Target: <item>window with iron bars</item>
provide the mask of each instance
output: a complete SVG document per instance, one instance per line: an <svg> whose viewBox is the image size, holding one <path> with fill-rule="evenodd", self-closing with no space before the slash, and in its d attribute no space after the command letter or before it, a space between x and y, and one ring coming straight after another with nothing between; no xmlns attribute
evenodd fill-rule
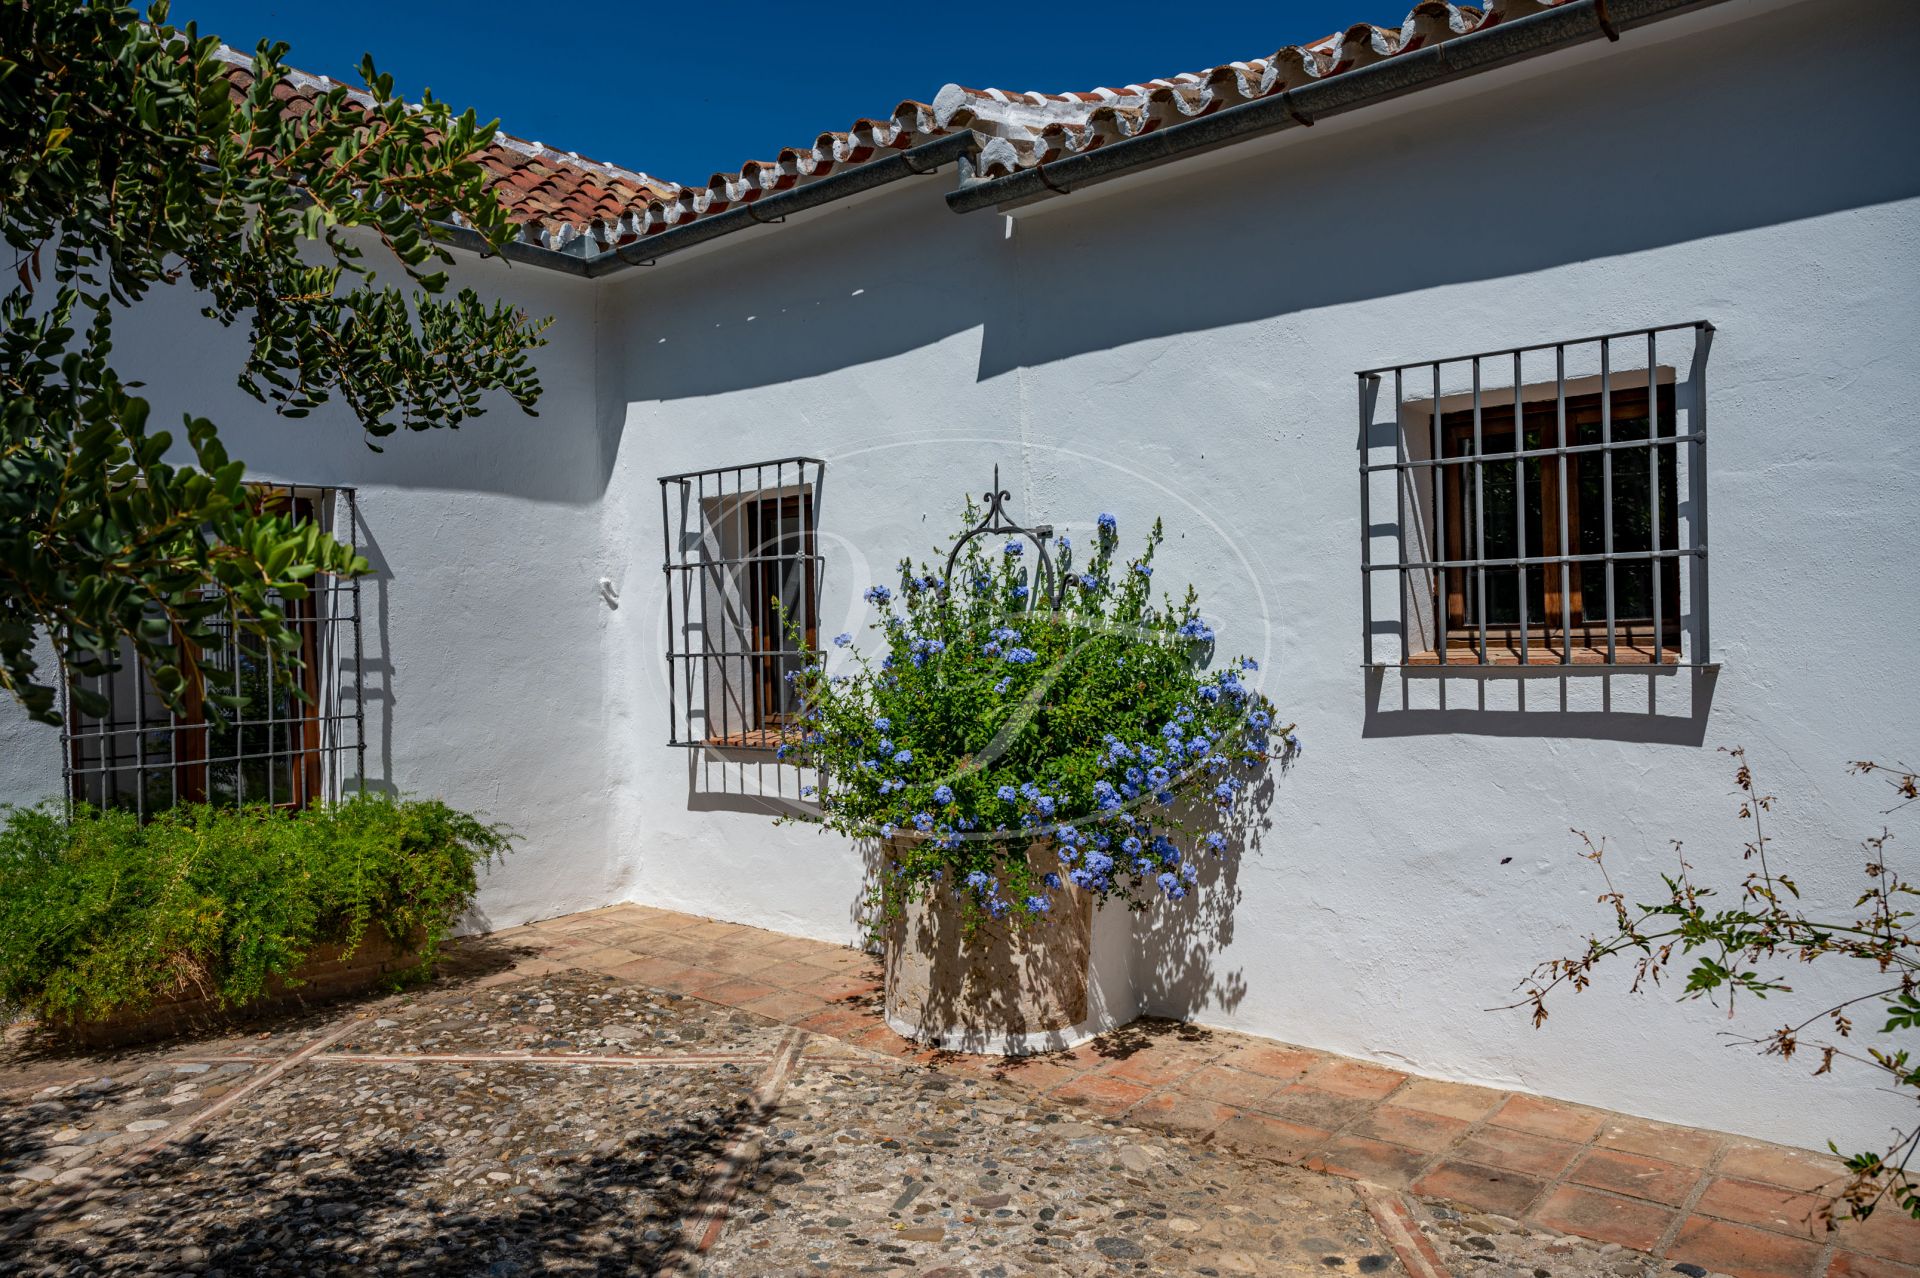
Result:
<svg viewBox="0 0 1920 1278"><path fill-rule="evenodd" d="M667 607L670 744L769 749L798 733L798 704L791 680L804 663L802 647L816 647L820 566L816 530L823 461L798 457L661 477Z"/></svg>
<svg viewBox="0 0 1920 1278"><path fill-rule="evenodd" d="M1710 666L1707 596L1706 365L1713 327L1697 322L1360 371L1363 651L1367 666L1635 666Z"/></svg>
<svg viewBox="0 0 1920 1278"><path fill-rule="evenodd" d="M280 601L300 644L299 663L295 667L229 621L215 626L225 642L201 654L203 687L189 689L179 710L164 706L128 647L114 674L66 678L105 698L107 710L98 715L82 710L69 693L63 700L64 765L70 799L102 807L131 809L143 817L181 803L264 804L292 809L335 799L364 776L360 585L356 579L314 577L306 599ZM250 486L263 507L315 519L349 545L357 545L357 509L354 490L258 484ZM205 686L237 695L242 705L223 709L224 723L207 711Z"/></svg>

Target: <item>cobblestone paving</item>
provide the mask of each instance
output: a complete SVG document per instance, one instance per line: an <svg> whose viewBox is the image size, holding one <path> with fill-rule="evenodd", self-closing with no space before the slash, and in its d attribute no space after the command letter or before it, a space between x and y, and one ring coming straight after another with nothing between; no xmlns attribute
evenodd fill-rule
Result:
<svg viewBox="0 0 1920 1278"><path fill-rule="evenodd" d="M1395 1146L1359 1135L1293 1150L1302 1125L1186 1095L1230 1077L1238 1101L1248 1078L1308 1069L1319 1085L1365 1096L1379 1068L1189 1027L1147 1027L1087 1051L1014 1066L925 1051L873 1030L865 960L825 946L630 909L614 917L647 923L600 947L605 930L567 921L563 947L495 938L459 949L433 986L197 1041L86 1059L46 1049L15 1026L0 1049L0 1274L898 1274L932 1278L1134 1274L1379 1274L1420 1278L1651 1278L1671 1271L1708 1278L1708 1267L1647 1256L1673 1218L1634 1206L1674 1187L1634 1183L1612 1197L1566 1183L1546 1188L1497 1166L1444 1160L1426 1174L1443 1192L1404 1192L1413 1173L1379 1154ZM1904 1265L1712 1220L1720 1235L1696 1241L1740 1278L1916 1278ZM1427 1115L1498 1102L1399 1075L1391 1095ZM703 928L695 942L714 969L648 956L649 939ZM1669 1158L1687 1131L1608 1127ZM1566 1108L1529 1100L1531 1125L1566 1121ZM1645 1178L1658 1161L1618 1153L1618 1172ZM1353 1121L1377 1123L1396 1106L1378 1103ZM1524 1220L1497 1212L1507 1199L1528 1208Z"/></svg>

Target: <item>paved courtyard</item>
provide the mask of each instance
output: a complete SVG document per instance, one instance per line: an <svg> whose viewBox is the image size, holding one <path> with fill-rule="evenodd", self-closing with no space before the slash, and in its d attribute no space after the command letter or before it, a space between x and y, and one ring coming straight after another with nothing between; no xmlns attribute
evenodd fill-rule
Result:
<svg viewBox="0 0 1920 1278"><path fill-rule="evenodd" d="M1829 1234L1811 1218L1832 1163L1798 1151L1434 1080L1225 1032L1147 1021L1073 1052L1011 1064L924 1051L879 1024L873 962L853 950L625 905L462 942L433 983L407 993L342 1004L221 1037L89 1058L48 1050L16 1026L0 1066L0 1268L24 1273L857 1274L923 1275L1408 1273L1413 1278L1645 1278L1666 1271L1758 1278L1920 1278L1920 1228L1888 1215Z"/></svg>

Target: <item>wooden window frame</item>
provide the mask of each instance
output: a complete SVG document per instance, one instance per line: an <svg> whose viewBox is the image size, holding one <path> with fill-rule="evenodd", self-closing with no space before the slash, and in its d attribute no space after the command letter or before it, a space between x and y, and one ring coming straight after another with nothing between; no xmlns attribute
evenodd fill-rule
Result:
<svg viewBox="0 0 1920 1278"><path fill-rule="evenodd" d="M1528 661L1550 664L1565 660L1574 665L1609 664L1606 620L1587 620L1584 607L1589 578L1604 583L1603 564L1568 563L1566 613L1572 620L1571 632L1564 635L1561 574L1557 565L1541 565L1543 616L1527 618L1525 650ZM1449 664L1520 665L1523 648L1519 622L1487 622L1482 654L1480 624L1468 619L1467 594L1476 568L1435 569L1430 602ZM1661 642L1656 654L1652 617L1614 618L1614 664L1678 664L1681 658L1680 560L1666 559L1661 574ZM1491 455L1517 451L1528 428L1539 427L1542 450L1560 446L1558 401L1522 398L1517 432L1513 404L1483 406L1480 413L1481 452ZM1665 456L1660 488L1660 545L1670 549L1679 546L1676 405L1673 385L1656 386L1657 417L1649 424L1652 434L1669 442L1648 448ZM1510 459L1476 463L1469 460L1441 465L1446 521L1440 540L1443 560L1474 559L1467 520L1473 508L1469 482L1475 466L1513 467ZM1538 465L1541 509L1540 546L1526 545L1526 557L1552 557L1567 553L1559 544L1560 467L1556 455L1522 459L1521 468ZM1474 411L1469 408L1440 413L1439 434L1445 459L1473 457ZM1576 548L1582 538L1579 467L1604 464L1600 451L1567 455L1567 528ZM1597 391L1566 398L1567 445L1577 445L1576 428L1602 422L1602 395ZM1645 387L1612 390L1609 412L1615 422L1649 416L1649 395ZM1414 665L1439 665L1439 654L1431 650L1409 657ZM1427 438L1434 438L1432 413L1426 417ZM1512 574L1512 568L1485 570Z"/></svg>

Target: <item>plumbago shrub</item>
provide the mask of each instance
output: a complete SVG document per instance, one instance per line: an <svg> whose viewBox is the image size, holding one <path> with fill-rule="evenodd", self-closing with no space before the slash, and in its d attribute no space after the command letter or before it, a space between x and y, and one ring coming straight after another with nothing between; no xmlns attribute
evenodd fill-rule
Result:
<svg viewBox="0 0 1920 1278"><path fill-rule="evenodd" d="M506 830L437 802L366 796L294 813L258 805L235 808L184 805L142 823L130 812L77 807L70 819L56 807L0 808L0 1010L25 1010L53 1023L96 1020L188 990L210 995L226 1006L242 1005L264 994L269 978L288 974L320 942L355 947L373 930L421 954L423 968L477 891L477 870L511 846Z"/></svg>
<svg viewBox="0 0 1920 1278"><path fill-rule="evenodd" d="M1213 637L1190 587L1183 601L1152 602L1153 554L1164 536L1157 520L1140 556L1120 561L1115 517L1102 514L1088 561L1076 565L1070 537L1056 542L1065 590L1056 608L1046 596L1028 542L970 540L948 583L930 566L901 561L898 590L876 584L864 596L879 612L872 652L856 647L849 633L832 641L850 653L830 664L817 654L794 675L806 731L781 749L783 759L819 770L818 814L802 817L851 836L889 841L893 855L880 895L887 909L940 891L957 894L970 927L989 917L1017 927L1048 915L1066 883L1141 909L1157 898L1182 899L1198 884L1200 859L1225 854L1248 805L1250 780L1299 747L1290 727L1276 726L1273 705L1245 681L1257 664L1244 656L1209 671ZM1052 855L1028 860L1034 844L1046 845Z"/></svg>

